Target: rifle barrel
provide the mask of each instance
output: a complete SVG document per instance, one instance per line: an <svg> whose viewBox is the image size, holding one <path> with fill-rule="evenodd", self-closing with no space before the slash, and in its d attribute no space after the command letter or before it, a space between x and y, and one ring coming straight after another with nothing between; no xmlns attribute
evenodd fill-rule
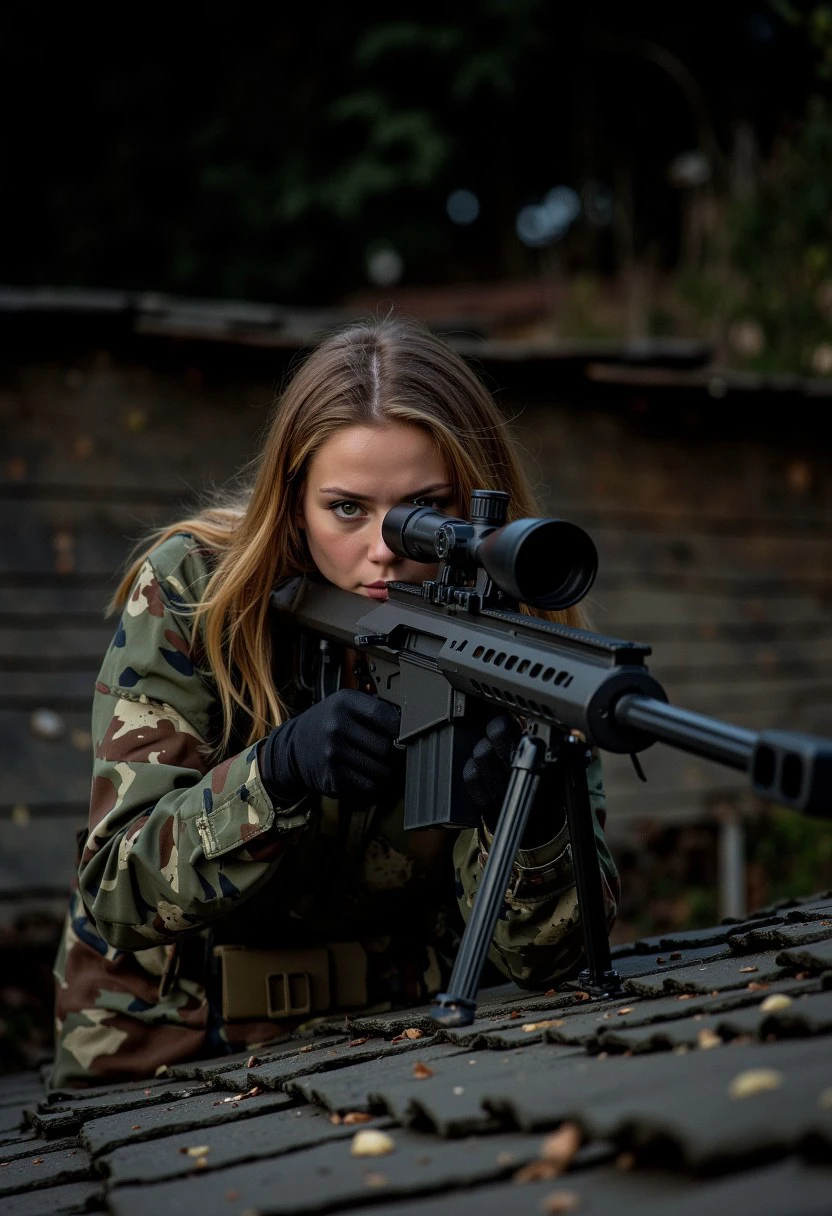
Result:
<svg viewBox="0 0 832 1216"><path fill-rule="evenodd" d="M757 737L753 731L703 715L643 695L631 694L619 698L614 711L616 720L649 733L658 740L705 758L714 760L727 766L746 772L750 769Z"/></svg>

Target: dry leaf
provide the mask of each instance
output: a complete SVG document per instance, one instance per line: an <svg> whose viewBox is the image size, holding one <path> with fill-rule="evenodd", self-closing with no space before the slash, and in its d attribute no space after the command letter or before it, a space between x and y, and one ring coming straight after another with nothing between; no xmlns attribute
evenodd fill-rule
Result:
<svg viewBox="0 0 832 1216"><path fill-rule="evenodd" d="M432 1069L421 1061L417 1061L412 1068L412 1074L415 1079L425 1079L434 1075L434 1073Z"/></svg>
<svg viewBox="0 0 832 1216"><path fill-rule="evenodd" d="M683 993L679 995L675 998L679 1001L685 1001L689 1000L694 999L695 994L691 993Z"/></svg>
<svg viewBox="0 0 832 1216"><path fill-rule="evenodd" d="M340 1125L342 1121L341 1116L337 1113L331 1113L329 1116L329 1122L335 1125Z"/></svg>
<svg viewBox="0 0 832 1216"><path fill-rule="evenodd" d="M751 966L740 967L739 971L741 973L749 973L756 972L758 969L756 965Z"/></svg>
<svg viewBox="0 0 832 1216"><path fill-rule="evenodd" d="M736 1099L745 1098L763 1092L779 1088L783 1082L783 1074L777 1070L764 1068L757 1068L744 1071L736 1076L732 1081L729 1087L729 1096Z"/></svg>
<svg viewBox="0 0 832 1216"><path fill-rule="evenodd" d="M373 1157L387 1155L395 1150L395 1141L386 1133L376 1129L365 1129L354 1134L351 1144L351 1155L358 1157Z"/></svg>
<svg viewBox="0 0 832 1216"><path fill-rule="evenodd" d="M712 1030L708 1028L704 1028L698 1031L697 1039L699 1047L704 1050L714 1048L722 1045L722 1038Z"/></svg>
<svg viewBox="0 0 832 1216"><path fill-rule="evenodd" d="M202 1145L189 1147L184 1150L189 1157L202 1157L206 1155L210 1152L210 1146Z"/></svg>
<svg viewBox="0 0 832 1216"><path fill-rule="evenodd" d="M561 1172L567 1169L572 1160L580 1148L582 1141L582 1134L576 1123L568 1122L563 1124L560 1128L546 1137L541 1145L540 1156L544 1161L555 1164Z"/></svg>
<svg viewBox="0 0 832 1216"><path fill-rule="evenodd" d="M368 1036L357 1038L348 1042L348 1048L356 1047L365 1044L368 1040Z"/></svg>
<svg viewBox="0 0 832 1216"><path fill-rule="evenodd" d="M246 1068L252 1068L261 1064L261 1060L255 1055L251 1055L248 1059L246 1063Z"/></svg>
<svg viewBox="0 0 832 1216"><path fill-rule="evenodd" d="M549 1019L542 1021L525 1024L521 1027L522 1031L529 1033L547 1028L560 1026L565 1023L565 1019Z"/></svg>
<svg viewBox="0 0 832 1216"><path fill-rule="evenodd" d="M367 1173L364 1180L366 1185L369 1187L378 1188L387 1185L388 1180L387 1177L379 1173L372 1172L374 1173Z"/></svg>
<svg viewBox="0 0 832 1216"><path fill-rule="evenodd" d="M423 1031L414 1027L412 1028L408 1028L403 1031L403 1037L404 1037L410 1040L415 1040L423 1037L424 1033Z"/></svg>
<svg viewBox="0 0 832 1216"><path fill-rule="evenodd" d="M508 1016L512 1019L517 1019L521 1017L521 1012L517 1010L512 1010Z"/></svg>
<svg viewBox="0 0 832 1216"><path fill-rule="evenodd" d="M678 960L682 958L682 953L679 951L675 951L669 954L670 960Z"/></svg>
<svg viewBox="0 0 832 1216"><path fill-rule="evenodd" d="M304 1046L299 1049L299 1053L309 1053L315 1049L315 1044L309 1044Z"/></svg>
<svg viewBox="0 0 832 1216"><path fill-rule="evenodd" d="M557 994L557 991L554 987L550 989L545 991L544 996L549 997L553 996Z"/></svg>
<svg viewBox="0 0 832 1216"><path fill-rule="evenodd" d="M656 958L656 963L659 964L664 964L666 960L665 959L664 957L660 956Z"/></svg>
<svg viewBox="0 0 832 1216"><path fill-rule="evenodd" d="M513 1181L517 1183L525 1183L551 1179L557 1177L560 1171L555 1163L541 1160L535 1160L524 1165L513 1174Z"/></svg>
<svg viewBox="0 0 832 1216"><path fill-rule="evenodd" d="M767 982L756 981L752 981L747 984L747 989L754 991L768 989L769 985Z"/></svg>
<svg viewBox="0 0 832 1216"><path fill-rule="evenodd" d="M589 1001L591 998L589 993L581 990L579 990L573 994L576 1001L584 1002L585 1001Z"/></svg>
<svg viewBox="0 0 832 1216"><path fill-rule="evenodd" d="M580 1206L580 1197L577 1192L569 1191L556 1191L543 1198L539 1205L539 1210L546 1216L557 1216L557 1214L573 1212Z"/></svg>
<svg viewBox="0 0 832 1216"><path fill-rule="evenodd" d="M373 1116L369 1112L356 1111L352 1111L347 1113L343 1116L341 1121L347 1125L363 1123L371 1121Z"/></svg>
<svg viewBox="0 0 832 1216"><path fill-rule="evenodd" d="M617 1010L618 1015L625 1015L633 1012L633 1007L624 1007Z"/></svg>
<svg viewBox="0 0 832 1216"><path fill-rule="evenodd" d="M792 1003L792 998L785 994L772 994L764 999L760 1005L760 1010L765 1013L774 1013L782 1011L789 1007Z"/></svg>
<svg viewBox="0 0 832 1216"><path fill-rule="evenodd" d="M506 1166L513 1165L516 1160L516 1155L510 1152L502 1151L496 1156L496 1163L501 1166Z"/></svg>

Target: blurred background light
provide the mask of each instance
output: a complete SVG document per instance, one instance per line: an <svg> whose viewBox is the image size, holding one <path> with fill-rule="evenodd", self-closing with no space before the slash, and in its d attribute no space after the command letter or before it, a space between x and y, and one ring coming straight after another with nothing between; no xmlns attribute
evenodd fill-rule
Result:
<svg viewBox="0 0 832 1216"><path fill-rule="evenodd" d="M387 243L373 245L368 249L366 257L366 270L367 278L375 285L385 287L397 284L403 276L404 264L402 257L392 245Z"/></svg>
<svg viewBox="0 0 832 1216"><path fill-rule="evenodd" d="M542 247L562 238L581 211L581 200L576 191L566 186L557 186L548 191L541 204L529 204L520 209L516 218L516 233L523 244L533 248Z"/></svg>
<svg viewBox="0 0 832 1216"><path fill-rule="evenodd" d="M712 164L706 155L700 151L695 149L681 153L672 159L668 168L668 179L674 185L681 188L691 188L703 185L710 180L712 173Z"/></svg>
<svg viewBox="0 0 832 1216"><path fill-rule="evenodd" d="M453 223L460 225L468 225L472 223L478 218L480 211L480 203L476 194L468 189L457 189L448 196L446 203L447 214Z"/></svg>

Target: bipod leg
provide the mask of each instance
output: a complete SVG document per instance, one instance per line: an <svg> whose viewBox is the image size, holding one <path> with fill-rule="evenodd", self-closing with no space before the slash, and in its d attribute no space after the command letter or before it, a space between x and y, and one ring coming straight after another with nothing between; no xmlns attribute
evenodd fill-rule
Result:
<svg viewBox="0 0 832 1216"><path fill-rule="evenodd" d="M590 803L586 772L592 754L586 742L569 733L564 737L556 762L561 776L574 868L579 909L583 928L587 966L580 974L579 981L594 995L612 995L621 990L620 976L612 966L603 894L603 882L595 838L592 808Z"/></svg>
<svg viewBox="0 0 832 1216"><path fill-rule="evenodd" d="M476 994L483 967L508 885L511 871L536 793L545 757L545 745L542 739L524 733L514 754L510 779L481 879L449 981L448 992L439 994L434 998L433 1019L443 1025L464 1026L472 1024L476 1014Z"/></svg>

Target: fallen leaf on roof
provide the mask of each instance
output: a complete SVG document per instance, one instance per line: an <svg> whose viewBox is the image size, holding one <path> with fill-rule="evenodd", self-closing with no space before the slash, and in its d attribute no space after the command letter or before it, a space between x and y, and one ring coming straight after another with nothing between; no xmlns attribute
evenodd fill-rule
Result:
<svg viewBox="0 0 832 1216"><path fill-rule="evenodd" d="M580 990L574 993L574 999L581 1002L590 1000L590 993Z"/></svg>
<svg viewBox="0 0 832 1216"><path fill-rule="evenodd" d="M376 1129L366 1129L356 1133L353 1137L350 1151L352 1156L361 1157L373 1157L386 1155L394 1151L395 1143L391 1136L384 1132Z"/></svg>
<svg viewBox="0 0 832 1216"><path fill-rule="evenodd" d="M618 1015L625 1015L633 1012L633 1007L624 1007L617 1010Z"/></svg>
<svg viewBox="0 0 832 1216"><path fill-rule="evenodd" d="M757 981L752 981L747 984L747 988L753 991L760 990L764 990L768 988L769 984L765 982Z"/></svg>
<svg viewBox="0 0 832 1216"><path fill-rule="evenodd" d="M463 1095L465 1091L463 1086L455 1086L452 1091L455 1096L459 1096Z"/></svg>
<svg viewBox="0 0 832 1216"><path fill-rule="evenodd" d="M348 1042L348 1048L356 1047L365 1044L368 1040L368 1036L357 1038Z"/></svg>
<svg viewBox="0 0 832 1216"><path fill-rule="evenodd" d="M508 1166L514 1164L516 1160L515 1154L505 1151L501 1151L496 1158L496 1163L501 1166Z"/></svg>
<svg viewBox="0 0 832 1216"><path fill-rule="evenodd" d="M775 1069L760 1068L747 1070L737 1075L732 1081L729 1087L729 1097L737 1099L753 1096L759 1093L779 1088L783 1082L783 1074Z"/></svg>
<svg viewBox="0 0 832 1216"><path fill-rule="evenodd" d="M656 962L657 964L661 964L665 963L666 959L662 956L660 956L656 958Z"/></svg>
<svg viewBox="0 0 832 1216"><path fill-rule="evenodd" d="M678 960L682 958L682 953L679 951L675 951L669 954L670 960Z"/></svg>
<svg viewBox="0 0 832 1216"><path fill-rule="evenodd" d="M346 1113L342 1118L342 1122L348 1125L369 1122L372 1118L371 1113L360 1111L352 1111Z"/></svg>
<svg viewBox="0 0 832 1216"><path fill-rule="evenodd" d="M544 996L548 997L556 995L557 991L554 987L550 989L545 991Z"/></svg>
<svg viewBox="0 0 832 1216"><path fill-rule="evenodd" d="M529 1033L547 1028L560 1026L565 1023L565 1019L549 1019L543 1021L524 1024L521 1028L524 1032Z"/></svg>
<svg viewBox="0 0 832 1216"><path fill-rule="evenodd" d="M557 1216L557 1214L575 1211L580 1206L580 1196L574 1191L556 1191L547 1196L540 1202L539 1209L545 1216Z"/></svg>
<svg viewBox="0 0 832 1216"><path fill-rule="evenodd" d="M415 1079L424 1079L435 1075L432 1069L421 1061L418 1061L414 1063L412 1070L412 1074Z"/></svg>
<svg viewBox="0 0 832 1216"><path fill-rule="evenodd" d="M691 993L682 993L675 998L679 1001L685 1001L693 999L695 994Z"/></svg>
<svg viewBox="0 0 832 1216"><path fill-rule="evenodd" d="M739 969L740 973L749 973L756 972L758 969L756 965L746 966Z"/></svg>
<svg viewBox="0 0 832 1216"><path fill-rule="evenodd" d="M377 1188L387 1185L388 1180L387 1177L379 1173L373 1173L365 1174L365 1185L370 1187Z"/></svg>
<svg viewBox="0 0 832 1216"><path fill-rule="evenodd" d="M407 1028L402 1032L404 1037L410 1040L415 1040L423 1037L424 1033L421 1029L414 1027Z"/></svg>
<svg viewBox="0 0 832 1216"><path fill-rule="evenodd" d="M299 1053L309 1053L315 1049L315 1044L307 1044L299 1049Z"/></svg>
<svg viewBox="0 0 832 1216"><path fill-rule="evenodd" d="M765 1013L773 1013L782 1011L789 1007L792 1003L792 998L785 994L782 993L778 994L772 994L764 999L760 1005L760 1010Z"/></svg>
<svg viewBox="0 0 832 1216"><path fill-rule="evenodd" d="M511 1178L517 1183L525 1183L551 1179L557 1177L560 1171L555 1163L541 1160L536 1160L528 1163L516 1171Z"/></svg>
<svg viewBox="0 0 832 1216"><path fill-rule="evenodd" d="M582 1135L578 1126L572 1122L566 1122L557 1130L545 1137L541 1146L540 1155L542 1160L557 1165L561 1171L565 1171L581 1147Z"/></svg>
<svg viewBox="0 0 832 1216"><path fill-rule="evenodd" d="M261 1060L255 1055L251 1055L248 1059L246 1063L246 1068L252 1068L261 1064Z"/></svg>
<svg viewBox="0 0 832 1216"><path fill-rule="evenodd" d="M721 1037L712 1030L708 1028L703 1028L698 1031L697 1038L698 1044L701 1049L706 1050L723 1045Z"/></svg>
<svg viewBox="0 0 832 1216"><path fill-rule="evenodd" d="M512 1010L508 1016L512 1019L517 1019L521 1017L521 1012L517 1010Z"/></svg>

